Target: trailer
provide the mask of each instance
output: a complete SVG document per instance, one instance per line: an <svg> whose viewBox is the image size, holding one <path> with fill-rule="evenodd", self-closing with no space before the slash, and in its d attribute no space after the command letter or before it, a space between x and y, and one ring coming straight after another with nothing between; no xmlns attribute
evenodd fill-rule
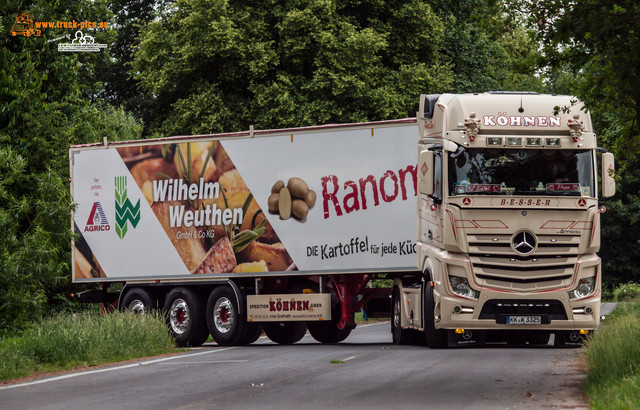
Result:
<svg viewBox="0 0 640 410"><path fill-rule="evenodd" d="M355 326L354 315L379 290L366 287L372 278L415 272L415 204L417 192L416 148L417 121L413 118L390 121L276 130L252 130L238 133L190 136L130 142L108 142L70 147L74 230L78 236L73 245L73 281L102 283L101 289L82 293L81 300L107 303L116 302L119 308L142 312L158 308L167 312L168 324L179 346L198 346L210 335L219 345L249 344L263 331L276 343L295 343L309 330L314 339L329 343L343 341ZM119 295L106 291L108 282L125 284Z"/></svg>
<svg viewBox="0 0 640 410"><path fill-rule="evenodd" d="M424 342L432 347L478 344L497 336L509 340L541 343L555 332L557 340L568 343L597 327L600 300L599 213L595 166L597 147L588 114L569 97L500 93L483 94L422 96L417 118L375 122L205 135L183 136L127 142L104 142L70 147L71 190L74 206L73 282L99 284L101 288L80 293L80 299L141 313L161 308L178 346L199 346L210 336L220 345L242 345L254 342L263 331L275 343L290 344L299 341L307 331L320 343L336 343L346 339L355 325L354 314L381 291L370 287L372 280L385 278L394 284L387 289L394 343ZM603 153L603 197L614 195L613 157ZM565 168L567 181L545 175L552 165ZM109 283L123 283L121 292L108 292Z"/></svg>

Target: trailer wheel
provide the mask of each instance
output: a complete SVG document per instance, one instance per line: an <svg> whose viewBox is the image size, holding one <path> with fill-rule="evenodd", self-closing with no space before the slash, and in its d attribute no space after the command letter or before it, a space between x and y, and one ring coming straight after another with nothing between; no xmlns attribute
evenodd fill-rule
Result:
<svg viewBox="0 0 640 410"><path fill-rule="evenodd" d="M327 321L311 321L307 322L307 327L312 337L317 341L321 343L338 343L345 340L350 334L352 330L356 327L356 323L346 325L344 329L339 329L337 325L341 317L341 305L338 301L332 308L331 315L332 319Z"/></svg>
<svg viewBox="0 0 640 410"><path fill-rule="evenodd" d="M259 339L263 331L263 326L259 323L253 323L247 322L247 326L243 333L236 344L241 345L247 345L252 343Z"/></svg>
<svg viewBox="0 0 640 410"><path fill-rule="evenodd" d="M192 291L186 288L175 288L168 293L164 306L164 310L166 314L166 319L170 332L174 338L175 342L178 347L194 347L202 345L208 337L208 332L205 321L203 317L204 311L202 300Z"/></svg>
<svg viewBox="0 0 640 410"><path fill-rule="evenodd" d="M345 340L348 337L355 326L354 325L348 326L340 330L337 326L337 322L333 320L329 321L319 321L307 322L307 327L312 337L317 341L321 343L338 343Z"/></svg>
<svg viewBox="0 0 640 410"><path fill-rule="evenodd" d="M394 287L392 295L392 303L391 310L392 308L391 327L393 344L402 345L412 344L414 340L411 333L410 329L402 329L401 324L401 315L402 310L400 292L399 287Z"/></svg>
<svg viewBox="0 0 640 410"><path fill-rule="evenodd" d="M259 324L249 323L239 313L237 298L233 289L227 286L217 286L210 294L207 304L206 314L208 327L213 339L218 345L227 346L238 344L247 344L252 342Z"/></svg>
<svg viewBox="0 0 640 410"><path fill-rule="evenodd" d="M276 343L286 345L295 343L302 339L306 333L307 327L305 322L273 322L263 324L263 326L265 333L270 340Z"/></svg>
<svg viewBox="0 0 640 410"><path fill-rule="evenodd" d="M135 314L145 314L157 308L158 300L146 290L142 288L130 288L125 294L121 303L121 310L127 312L131 312Z"/></svg>
<svg viewBox="0 0 640 410"><path fill-rule="evenodd" d="M424 291L424 318L425 324L424 331L427 344L430 348L442 348L447 346L447 334L446 330L435 328L435 302L433 293L433 289L430 285L430 283L426 283L426 288Z"/></svg>

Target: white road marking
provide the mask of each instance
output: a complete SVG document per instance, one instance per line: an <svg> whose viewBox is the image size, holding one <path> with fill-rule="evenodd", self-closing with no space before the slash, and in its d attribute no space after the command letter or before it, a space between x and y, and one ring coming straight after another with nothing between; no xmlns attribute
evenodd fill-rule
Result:
<svg viewBox="0 0 640 410"><path fill-rule="evenodd" d="M200 364L229 363L245 363L250 361L248 360L214 360L210 361L182 361L174 363L157 363L161 365L168 364L172 365L179 364Z"/></svg>
<svg viewBox="0 0 640 410"><path fill-rule="evenodd" d="M387 325L391 322L387 321L381 321L383 322L378 322L366 324L358 324L356 328L354 330L359 328L363 328L372 326L381 325Z"/></svg>
<svg viewBox="0 0 640 410"><path fill-rule="evenodd" d="M186 355L179 355L124 365L101 369L76 372L54 377L36 380L29 382L0 386L0 390L4 390L35 385L67 379L82 376L99 373L121 370L134 367L166 362L172 360L188 358L197 356L225 351L237 348L238 347L228 347L220 349L201 351ZM358 325L356 329L385 324L389 322L377 322L372 324ZM229 363L248 362L241 360L232 360L226 361L212 361L207 363ZM358 356L354 356L344 359L345 362ZM261 336L260 339L268 339L264 336ZM203 348L193 349L194 350L200 350ZM196 363L194 362L183 362L186 363ZM196 362L200 364L205 362Z"/></svg>
<svg viewBox="0 0 640 410"><path fill-rule="evenodd" d="M225 351L237 348L238 347L229 347L207 351L203 351L186 355L179 355L129 364L101 369L77 372L49 378L37 380L30 382L8 385L4 386L0 386L0 390L3 390L40 384L62 380L82 376L99 373L121 370L135 367L165 362L170 360L181 359Z"/></svg>

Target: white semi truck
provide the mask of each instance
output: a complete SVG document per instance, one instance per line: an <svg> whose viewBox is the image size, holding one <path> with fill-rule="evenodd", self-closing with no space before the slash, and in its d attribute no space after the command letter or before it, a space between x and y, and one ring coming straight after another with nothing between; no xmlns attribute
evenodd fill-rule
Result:
<svg viewBox="0 0 640 410"><path fill-rule="evenodd" d="M377 122L167 138L128 142L108 142L70 147L70 162L74 208L73 282L100 284L100 288L80 293L80 300L141 312L161 308L178 346L198 346L210 335L221 346L253 343L263 330L275 343L287 344L299 341L307 330L318 341L331 344L344 340L355 326L354 315L380 290L369 287L372 278L392 279L390 312L394 343L424 342L433 347L482 343L491 339L545 344L553 332L559 345L575 342L598 326L601 274L598 255L600 214L604 209L598 204L595 137L588 114L571 98L523 93L489 93L485 94L422 96L417 118ZM602 198L614 194L612 154L602 153ZM108 284L123 283L121 292L109 292Z"/></svg>

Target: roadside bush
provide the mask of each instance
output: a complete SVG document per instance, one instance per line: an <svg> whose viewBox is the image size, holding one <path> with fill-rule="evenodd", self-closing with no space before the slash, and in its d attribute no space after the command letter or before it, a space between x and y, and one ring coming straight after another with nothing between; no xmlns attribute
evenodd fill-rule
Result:
<svg viewBox="0 0 640 410"><path fill-rule="evenodd" d="M616 302L623 302L628 301L635 300L640 298L640 285L635 283L628 283L620 285L613 290L613 300Z"/></svg>
<svg viewBox="0 0 640 410"><path fill-rule="evenodd" d="M36 373L68 369L85 366L90 366L177 351L171 338L168 333L163 319L157 315L135 315L128 313L115 312L109 315L85 314L59 314L36 324L17 337L0 340L0 381L25 376Z"/></svg>
<svg viewBox="0 0 640 410"><path fill-rule="evenodd" d="M607 409L640 408L640 342L640 299L619 305L612 314L608 316L601 330L587 342L586 356L589 373L585 383L585 390L592 400L591 407L597 409Z"/></svg>

